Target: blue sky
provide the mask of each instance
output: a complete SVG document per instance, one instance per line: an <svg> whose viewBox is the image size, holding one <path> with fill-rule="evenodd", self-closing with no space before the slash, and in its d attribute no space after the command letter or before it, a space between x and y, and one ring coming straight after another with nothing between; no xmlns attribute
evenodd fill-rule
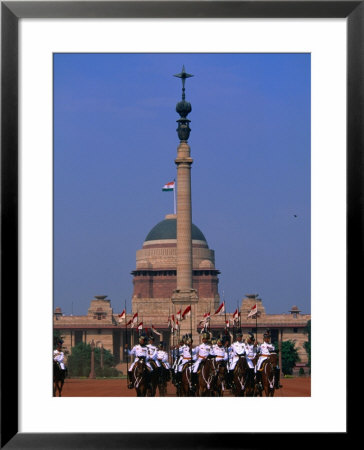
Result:
<svg viewBox="0 0 364 450"><path fill-rule="evenodd" d="M310 54L54 54L54 306L60 306L65 314L85 314L94 295L108 295L115 313L123 310L125 299L130 313L133 286L131 272L135 267L135 255L151 228L173 210L173 193L160 190L164 184L176 177L175 157L178 144L176 103L181 99L181 81L173 76L181 71L183 65L194 77L186 80L186 100L192 104L189 145L194 162L192 166L192 220L204 233L210 248L215 249L215 267L221 271L219 291L231 313L246 293L258 293L268 313L287 313L294 304L305 313L310 311Z"/></svg>

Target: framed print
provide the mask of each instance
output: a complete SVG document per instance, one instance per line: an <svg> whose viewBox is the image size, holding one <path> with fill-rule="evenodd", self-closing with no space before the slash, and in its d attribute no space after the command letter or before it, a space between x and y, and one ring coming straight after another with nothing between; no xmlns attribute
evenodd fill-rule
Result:
<svg viewBox="0 0 364 450"><path fill-rule="evenodd" d="M300 433L304 441L309 433L338 433L343 440L348 435L346 401L347 393L345 364L342 368L342 383L339 391L332 394L335 386L326 371L326 361L321 356L325 344L314 345L312 356L313 377L312 396L305 398L243 399L239 406L230 399L172 399L168 398L142 399L119 397L53 398L48 382L52 373L47 359L52 343L54 262L53 185L55 155L52 150L58 138L53 105L60 97L52 84L58 69L71 71L71 61L67 59L61 67L56 55L99 54L249 54L301 53L311 55L312 149L311 184L312 237L311 276L312 281L313 343L325 341L335 333L335 352L346 358L347 303L356 293L362 269L362 218L363 73L363 43L364 7L362 2L336 1L315 2L235 1L181 2L177 1L89 2L30 2L7 1L1 3L2 68L1 159L2 231L1 250L1 445L10 448L142 448L146 446L222 448L246 446L253 445L268 437L278 443L282 432ZM269 423L241 425L248 413L260 418L263 410L269 418ZM185 87L183 74L193 70L188 65L179 75ZM89 70L103 70L93 59ZM78 172L82 176L84 168L81 163ZM171 74L182 68L171 67ZM133 114L135 110L126 108L126 113ZM95 301L105 301L99 294Z"/></svg>

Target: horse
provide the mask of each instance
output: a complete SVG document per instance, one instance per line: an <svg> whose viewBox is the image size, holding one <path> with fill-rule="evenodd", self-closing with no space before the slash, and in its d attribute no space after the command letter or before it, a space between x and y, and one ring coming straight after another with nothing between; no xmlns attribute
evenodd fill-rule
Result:
<svg viewBox="0 0 364 450"><path fill-rule="evenodd" d="M58 392L58 396L61 397L62 390L66 376L66 370L61 369L61 368L58 362L54 361L53 362L53 396L56 397L57 390Z"/></svg>
<svg viewBox="0 0 364 450"><path fill-rule="evenodd" d="M192 367L190 363L185 363L182 369L182 378L180 386L180 396L195 396L195 388L192 382L191 371L192 371Z"/></svg>
<svg viewBox="0 0 364 450"><path fill-rule="evenodd" d="M261 368L263 389L267 397L273 397L274 395L276 378L275 377L275 370L274 368L270 357L269 357L264 361L263 362ZM260 396L262 396L262 391L258 388L255 392Z"/></svg>
<svg viewBox="0 0 364 450"><path fill-rule="evenodd" d="M233 390L232 388L233 393L236 397L241 396L252 396L254 389L254 380L245 357L241 355L238 360L234 370L233 377Z"/></svg>
<svg viewBox="0 0 364 450"><path fill-rule="evenodd" d="M214 393L215 391L218 397L223 396L223 392L225 391L226 387L226 376L227 370L225 361L216 361L215 359L215 367L216 373L214 381Z"/></svg>
<svg viewBox="0 0 364 450"><path fill-rule="evenodd" d="M157 370L157 385L159 393L159 396L163 397L166 395L167 391L167 383L170 379L170 375L169 370L164 367L162 363L161 365L162 366L155 370Z"/></svg>
<svg viewBox="0 0 364 450"><path fill-rule="evenodd" d="M155 397L157 390L159 374L159 369L155 362L151 359L150 363L153 369L153 371L149 372L148 370L148 374L147 381L148 381L147 388L147 396Z"/></svg>
<svg viewBox="0 0 364 450"><path fill-rule="evenodd" d="M198 371L198 387L197 392L199 396L213 396L213 386L214 378L216 374L215 362L213 358L206 358L201 364L201 366Z"/></svg>
<svg viewBox="0 0 364 450"><path fill-rule="evenodd" d="M132 371L134 387L136 391L137 397L144 397L147 395L147 391L149 387L150 381L149 371L145 362L145 358L140 358L134 365Z"/></svg>

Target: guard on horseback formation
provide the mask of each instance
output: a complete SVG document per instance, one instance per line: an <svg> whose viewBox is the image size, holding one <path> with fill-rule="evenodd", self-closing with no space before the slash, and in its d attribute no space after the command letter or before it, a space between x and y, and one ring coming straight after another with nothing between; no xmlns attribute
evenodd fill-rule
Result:
<svg viewBox="0 0 364 450"><path fill-rule="evenodd" d="M224 361L225 365L228 360L228 354L225 347L223 345L223 339L218 337L216 343L212 348L211 354L215 357L215 361L218 363L218 362L222 363Z"/></svg>
<svg viewBox="0 0 364 450"><path fill-rule="evenodd" d="M130 356L133 355L135 356L135 360L131 365L128 371L128 377L129 383L128 388L131 389L134 387L134 383L132 370L135 365L140 359L144 359L147 367L150 372L154 371L149 361L148 348L146 344L146 338L143 334L139 338L139 344L135 345L132 350L128 350L128 344L125 345L126 350Z"/></svg>
<svg viewBox="0 0 364 450"><path fill-rule="evenodd" d="M182 348L182 353L177 367L176 380L176 384L181 383L182 379L182 372L185 364L188 363L191 365L194 357L196 353L196 349L193 349L192 346L193 341L192 338L187 338L185 343Z"/></svg>
<svg viewBox="0 0 364 450"><path fill-rule="evenodd" d="M236 340L231 346L231 355L229 368L227 376L227 382L228 388L231 388L233 379L234 370L237 363L239 359L239 357L244 356L246 352L245 345L242 339L243 338L243 334L239 331L236 335Z"/></svg>
<svg viewBox="0 0 364 450"><path fill-rule="evenodd" d="M170 365L168 361L168 354L165 350L165 346L163 341L158 344L158 347L156 355L156 362L159 368L159 370L165 370L166 376L166 380L169 381L170 379Z"/></svg>
<svg viewBox="0 0 364 450"><path fill-rule="evenodd" d="M255 340L253 333L249 332L246 340L245 347L245 351L246 355L245 355L249 368L251 372L252 379L254 379L255 375L255 369L254 358L255 358L257 354L258 346Z"/></svg>
<svg viewBox="0 0 364 450"><path fill-rule="evenodd" d="M149 336L148 341L147 348L148 346L148 354L150 360L155 361L157 360L157 355L156 357L157 352L157 348L154 344L154 336ZM158 367L161 367L159 366L161 365L157 364Z"/></svg>
<svg viewBox="0 0 364 450"><path fill-rule="evenodd" d="M178 378L179 380L178 372L178 368L183 358L183 352L184 348L186 345L185 340L187 340L187 336L182 336L180 339L179 343L173 350L173 361L172 372L173 378L172 382L176 385Z"/></svg>
<svg viewBox="0 0 364 450"><path fill-rule="evenodd" d="M259 389L263 390L261 369L263 364L271 354L271 353L275 353L275 348L271 341L271 335L268 329L263 336L263 342L258 348L258 354L259 356L255 370L256 372L256 379ZM280 369L277 363L274 367L275 381L275 389L279 389L283 385L280 385Z"/></svg>
<svg viewBox="0 0 364 450"><path fill-rule="evenodd" d="M63 341L64 340L60 339L57 341L57 345L56 348L53 352L53 360L57 363L60 370L64 371L64 375L65 377L67 373L67 369L66 366L64 362L65 360L64 352L62 350Z"/></svg>
<svg viewBox="0 0 364 450"><path fill-rule="evenodd" d="M193 370L192 375L192 382L196 387L197 383L197 374L200 364L204 362L209 356L212 356L212 349L210 344L209 343L209 334L205 333L202 336L202 344L201 344L195 348L196 354L196 359L192 369Z"/></svg>

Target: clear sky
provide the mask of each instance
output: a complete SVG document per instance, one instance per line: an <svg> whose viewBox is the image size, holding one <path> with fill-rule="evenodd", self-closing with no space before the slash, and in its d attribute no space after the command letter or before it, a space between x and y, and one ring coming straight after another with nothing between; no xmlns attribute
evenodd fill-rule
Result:
<svg viewBox="0 0 364 450"><path fill-rule="evenodd" d="M295 304L305 313L310 313L310 54L54 54L54 306L60 306L65 314L85 315L94 295L108 295L115 313L121 312L127 300L127 312L131 312L132 280L131 271L135 269L136 252L153 226L173 211L173 192L162 192L162 186L176 177L175 157L178 144L176 103L181 99L181 80L172 76L182 71L182 64L194 77L186 80L186 100L192 104L190 142L192 159L192 219L204 234L210 248L215 249L215 266L220 271L219 294L225 300L228 312L232 312L247 292L260 294L267 313L287 313Z"/></svg>

